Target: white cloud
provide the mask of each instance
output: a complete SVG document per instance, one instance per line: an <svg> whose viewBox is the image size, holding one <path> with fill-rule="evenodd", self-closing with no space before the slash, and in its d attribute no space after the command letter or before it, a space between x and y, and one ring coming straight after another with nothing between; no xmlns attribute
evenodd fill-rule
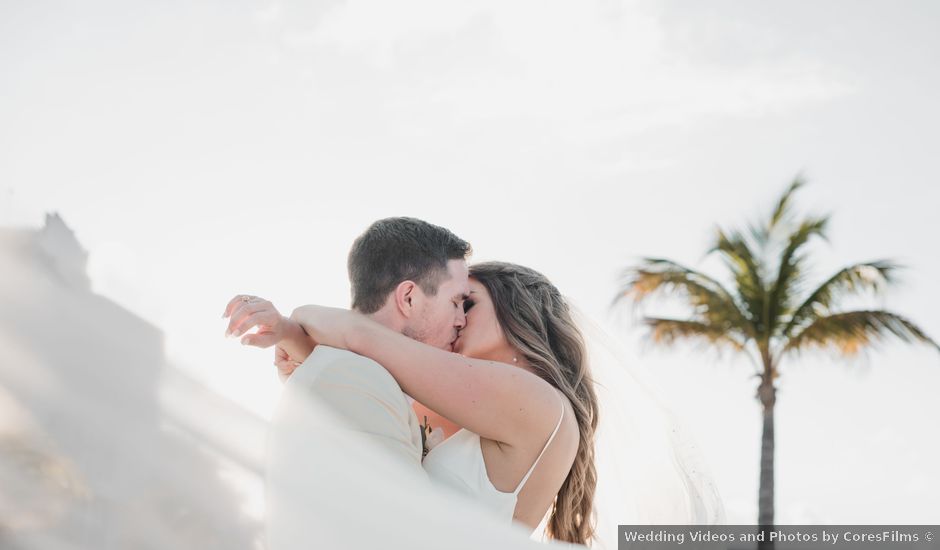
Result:
<svg viewBox="0 0 940 550"><path fill-rule="evenodd" d="M613 134L636 134L662 125L688 124L707 116L751 116L783 112L803 104L833 99L852 92L852 85L838 78L820 61L784 57L771 64L738 66L689 60L689 52L675 50L676 42L667 43L661 18L633 3L615 18L592 3L563 3L553 2L452 4L418 1L393 3L352 1L331 10L308 36L317 47L336 47L338 55L369 65L383 83L388 83L395 94L386 100L394 107L406 106L418 122L433 126L439 113L447 113L449 123L482 125L500 120L524 124L533 119L556 127L555 136L572 143L607 139ZM322 76L343 80L343 66ZM450 65L443 67L436 56L443 50ZM736 36L725 37L732 44Z"/></svg>

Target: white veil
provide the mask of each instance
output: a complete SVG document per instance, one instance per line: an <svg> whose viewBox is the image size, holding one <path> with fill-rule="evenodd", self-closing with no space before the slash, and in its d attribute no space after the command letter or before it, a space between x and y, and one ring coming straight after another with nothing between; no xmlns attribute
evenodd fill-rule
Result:
<svg viewBox="0 0 940 550"><path fill-rule="evenodd" d="M599 418L595 444L595 451L598 482L595 496L596 536L592 548L617 549L617 525L674 524L722 524L725 520L723 503L698 447L652 389L642 381L642 377L606 331L576 308L572 308L574 318L584 336L599 404Z"/></svg>
<svg viewBox="0 0 940 550"><path fill-rule="evenodd" d="M445 547L459 550L476 548L527 549L546 548L535 540L544 537L544 523L530 536L526 530L480 508L481 504L446 490L384 458L383 451L357 439L356 430L344 430L342 419L312 399L284 399L273 422L294 423L305 430L284 430L269 441L268 518L269 550L284 550L314 545L325 548L360 548L377 547L416 550ZM591 548L617 549L617 524L706 524L724 521L720 498L701 462L694 443L686 439L673 418L619 356L611 340L583 315L575 316L585 334L599 399L600 415L596 445L598 480L595 502L597 529ZM314 439L293 436L310 430L319 435ZM581 546L552 542L548 548L572 548Z"/></svg>

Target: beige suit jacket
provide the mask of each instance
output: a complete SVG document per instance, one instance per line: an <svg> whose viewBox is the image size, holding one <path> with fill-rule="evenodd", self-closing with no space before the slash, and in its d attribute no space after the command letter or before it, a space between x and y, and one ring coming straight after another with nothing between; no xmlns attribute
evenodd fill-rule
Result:
<svg viewBox="0 0 940 550"><path fill-rule="evenodd" d="M266 479L266 496L268 547L273 549L290 548L298 540L304 540L313 526L309 511L322 505L324 487L347 487L351 490L364 490L361 471L367 467L372 475L385 475L400 480L403 488L430 482L421 465L422 447L419 421L397 382L382 366L368 358L343 350L319 345L287 381L270 427ZM335 506L350 506L350 513L355 513L352 504L339 499ZM346 468L344 464L357 464L356 468ZM378 499L391 497L379 493Z"/></svg>
<svg viewBox="0 0 940 550"><path fill-rule="evenodd" d="M373 441L388 451L389 456L420 467L422 456L420 424L407 398L396 381L386 369L371 359L348 351L319 345L300 367L296 369L285 385L287 401L312 398L337 414L339 421L346 421L346 428L360 433L363 439Z"/></svg>

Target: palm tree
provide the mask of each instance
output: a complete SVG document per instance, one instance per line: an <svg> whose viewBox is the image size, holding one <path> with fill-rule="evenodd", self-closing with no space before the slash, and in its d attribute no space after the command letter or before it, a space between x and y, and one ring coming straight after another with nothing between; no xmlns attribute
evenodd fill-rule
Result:
<svg viewBox="0 0 940 550"><path fill-rule="evenodd" d="M756 396L762 407L763 423L761 453L758 524L764 528L772 528L774 515L774 431L775 381L783 360L811 349L831 349L839 356L850 357L892 335L904 342L922 342L940 350L938 345L911 321L895 313L879 309L841 310L839 305L846 298L869 291L879 293L887 286L894 283L900 266L888 260L862 262L843 267L808 293L805 278L808 255L804 247L814 237L824 238L830 216L811 216L795 219L791 206L793 195L805 182L798 176L783 194L769 218L761 224L749 224L746 231L718 229L714 243L707 255L717 253L730 272L733 283L729 290L714 278L668 259L644 257L638 265L626 268L614 305L629 300L636 306L655 296L677 296L692 309L689 318L643 317L653 343L668 346L679 341L692 341L716 348L746 354L755 365L759 379Z"/></svg>

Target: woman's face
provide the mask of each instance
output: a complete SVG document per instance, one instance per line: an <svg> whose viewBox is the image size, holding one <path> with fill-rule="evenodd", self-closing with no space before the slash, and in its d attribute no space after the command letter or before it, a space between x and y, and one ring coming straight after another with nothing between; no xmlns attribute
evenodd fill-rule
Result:
<svg viewBox="0 0 940 550"><path fill-rule="evenodd" d="M471 276L469 281L470 287L469 299L465 301L464 306L466 313L466 326L459 331L459 338L455 341L454 352L469 357L505 361L506 355L512 356L512 350L498 322L494 306L490 295L484 286Z"/></svg>

